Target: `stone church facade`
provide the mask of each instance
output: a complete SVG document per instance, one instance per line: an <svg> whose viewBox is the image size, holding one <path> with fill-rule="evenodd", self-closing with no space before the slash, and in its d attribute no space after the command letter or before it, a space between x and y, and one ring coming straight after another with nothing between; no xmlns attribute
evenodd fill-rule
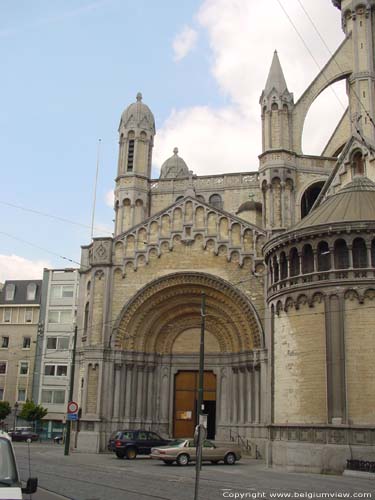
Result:
<svg viewBox="0 0 375 500"><path fill-rule="evenodd" d="M206 297L206 322L204 403L210 438L239 440L266 459L269 465L281 465L293 470L329 471L343 469L346 458L375 458L375 375L374 371L375 339L375 181L374 69L375 0L334 0L334 5L340 9L346 39L296 103L286 84L277 53L274 55L267 82L260 98L263 142L258 171L204 176L195 176L175 149L172 156L163 164L159 179L151 179L152 152L156 130L153 115L140 96L122 114L119 129L119 156L115 190L115 225L113 237L95 238L82 251L78 322L79 334L78 350L79 368L74 395L83 410L77 440L79 450L104 451L110 432L119 428L146 428L171 437L191 435L196 423L197 378L202 291ZM304 155L300 146L304 121L311 104L326 87L339 80L346 78L349 106L320 157Z"/></svg>

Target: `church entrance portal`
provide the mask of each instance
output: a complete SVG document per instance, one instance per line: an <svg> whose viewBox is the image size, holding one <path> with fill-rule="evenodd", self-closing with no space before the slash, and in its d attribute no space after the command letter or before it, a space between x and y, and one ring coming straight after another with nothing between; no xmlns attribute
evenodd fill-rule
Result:
<svg viewBox="0 0 375 500"><path fill-rule="evenodd" d="M174 408L174 437L193 437L195 427L197 424L197 405L198 395L199 375L199 371L180 371L175 375ZM204 407L204 412L207 416L207 437L214 440L216 425L216 375L210 371L205 371L204 376L204 391L203 395Z"/></svg>

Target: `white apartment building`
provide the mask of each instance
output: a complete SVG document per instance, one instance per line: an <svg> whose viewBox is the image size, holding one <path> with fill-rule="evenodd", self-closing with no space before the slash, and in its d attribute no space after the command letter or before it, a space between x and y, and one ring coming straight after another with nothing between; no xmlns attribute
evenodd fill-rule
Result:
<svg viewBox="0 0 375 500"><path fill-rule="evenodd" d="M68 400L74 330L76 314L76 306L79 278L77 269L44 269L41 305L41 317L42 327L38 339L33 391L34 400L49 410L42 423L43 429L48 437L62 431L66 415L66 407Z"/></svg>

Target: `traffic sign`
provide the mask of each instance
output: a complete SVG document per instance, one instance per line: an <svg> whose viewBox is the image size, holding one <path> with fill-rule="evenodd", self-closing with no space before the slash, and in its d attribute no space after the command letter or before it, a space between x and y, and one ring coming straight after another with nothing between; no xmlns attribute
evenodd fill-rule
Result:
<svg viewBox="0 0 375 500"><path fill-rule="evenodd" d="M78 404L76 402L72 401L70 401L67 406L67 413L70 414L76 414L78 411Z"/></svg>
<svg viewBox="0 0 375 500"><path fill-rule="evenodd" d="M78 413L68 413L67 416L67 420L72 421L77 421L78 419Z"/></svg>

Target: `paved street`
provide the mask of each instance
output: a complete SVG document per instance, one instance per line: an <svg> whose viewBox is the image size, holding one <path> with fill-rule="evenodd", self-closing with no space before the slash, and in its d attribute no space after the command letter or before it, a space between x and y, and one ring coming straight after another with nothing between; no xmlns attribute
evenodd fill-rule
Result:
<svg viewBox="0 0 375 500"><path fill-rule="evenodd" d="M75 453L68 457L63 456L63 447L58 445L31 443L31 474L38 477L40 487L73 500L193 500L195 469L193 465L182 467L175 465L169 467L145 457L139 457L134 461L118 460L113 454L103 454L99 455ZM269 470L261 462L246 458L233 466L207 464L203 467L200 494L200 500L219 500L223 498L242 498L234 493L248 493L243 498L270 498L269 494L295 492L317 493L322 492L352 494L346 498L351 498L354 493L373 493L366 497L375 499L375 480L337 476L328 476L309 474L295 474ZM15 449L22 478L28 478L27 444L15 443ZM32 498L35 500L60 500L54 495L41 491ZM308 496L299 495L300 499ZM366 498L358 495L357 498Z"/></svg>

